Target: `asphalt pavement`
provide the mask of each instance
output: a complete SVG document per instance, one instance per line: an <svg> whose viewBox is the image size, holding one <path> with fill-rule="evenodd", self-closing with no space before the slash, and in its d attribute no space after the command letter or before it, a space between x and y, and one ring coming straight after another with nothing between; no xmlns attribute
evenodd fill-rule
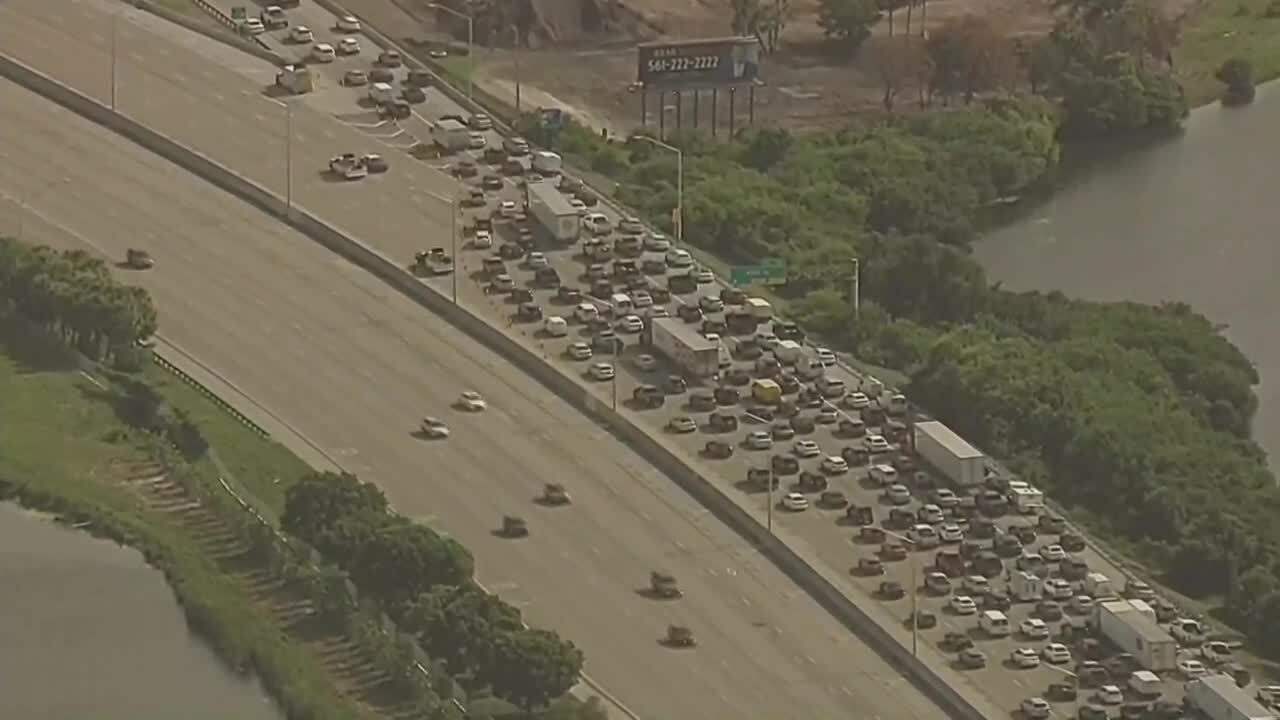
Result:
<svg viewBox="0 0 1280 720"><path fill-rule="evenodd" d="M22 227L26 238L69 246L90 246L107 257L121 257L128 246L145 246L158 261L155 270L126 276L155 293L165 339L202 362L294 431L280 440L293 444L305 437L335 462L383 486L399 509L456 537L476 553L482 582L524 611L531 624L554 627L585 649L590 676L642 717L781 717L846 718L852 707L865 717L939 718L940 712L770 565L639 458L561 401L446 324L276 221L115 136L7 83L0 92L8 132L0 140L0 190L28 208L2 224ZM667 568L678 577L687 596L665 603L638 594L656 568ZM411 434L425 413L446 418L455 432L447 442L426 442ZM672 651L657 643L669 623L690 625L701 643L694 650ZM575 498L568 508L544 509L531 502L545 482L563 482ZM523 514L532 526L532 537L516 542L491 534L506 513ZM477 389L491 401L489 412L468 416L449 407L463 389Z"/></svg>

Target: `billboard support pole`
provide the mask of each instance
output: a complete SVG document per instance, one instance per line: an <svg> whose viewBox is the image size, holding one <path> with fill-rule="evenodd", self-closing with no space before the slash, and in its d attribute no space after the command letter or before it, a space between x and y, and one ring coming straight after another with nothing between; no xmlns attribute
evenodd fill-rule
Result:
<svg viewBox="0 0 1280 720"><path fill-rule="evenodd" d="M647 125L647 106L648 88L642 86L640 93L640 127L645 128Z"/></svg>
<svg viewBox="0 0 1280 720"><path fill-rule="evenodd" d="M755 114L755 86L754 84L749 87L749 125L754 126Z"/></svg>
<svg viewBox="0 0 1280 720"><path fill-rule="evenodd" d="M666 94L665 91L659 91L658 95L659 105L659 139L665 140L665 123L666 111L665 98Z"/></svg>
<svg viewBox="0 0 1280 720"><path fill-rule="evenodd" d="M699 121L700 91L695 89L693 92L693 118L692 125L695 130L698 129Z"/></svg>
<svg viewBox="0 0 1280 720"><path fill-rule="evenodd" d="M716 137L717 127L718 93L718 88L713 88L711 92L712 93L711 116L711 132L713 137Z"/></svg>
<svg viewBox="0 0 1280 720"><path fill-rule="evenodd" d="M678 134L682 129L682 118L683 98L683 94L680 90L675 92L676 110L676 128Z"/></svg>
<svg viewBox="0 0 1280 720"><path fill-rule="evenodd" d="M735 130L735 111L736 87L729 87L729 109L728 124L729 138L732 140Z"/></svg>

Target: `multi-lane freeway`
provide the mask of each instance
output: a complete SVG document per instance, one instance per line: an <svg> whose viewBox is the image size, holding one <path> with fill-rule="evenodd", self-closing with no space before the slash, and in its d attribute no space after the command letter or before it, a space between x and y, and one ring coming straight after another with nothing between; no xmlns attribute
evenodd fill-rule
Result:
<svg viewBox="0 0 1280 720"><path fill-rule="evenodd" d="M559 629L587 651L591 676L643 717L784 717L802 710L805 716L939 717L940 712L764 561L627 449L499 359L375 281L265 216L147 153L8 84L0 92L7 131L0 143L0 188L11 197L28 197L22 223L28 239L88 245L113 258L132 245L145 245L159 261L156 270L135 277L156 294L166 337L226 377L350 469L382 484L402 511L452 533L476 552L483 582L522 608L531 622ZM1 9L0 40L7 49L48 53L54 62L25 58L50 73L103 35L98 6L84 1L71 6L53 23L30 1ZM180 65L195 52L126 19L118 34L196 78L219 69ZM651 569L663 567L680 576L687 598L661 604L636 594ZM702 642L696 652L674 653L658 646L657 638L671 621L693 626ZM410 436L418 419L426 413L449 417L455 436L445 443L427 443ZM203 112L170 97L146 101L168 108L168 131L201 128ZM564 482L576 497L573 507L545 512L531 503L543 481ZM503 512L523 513L533 523L533 536L522 542L501 541L490 533ZM447 407L462 389L476 389L491 399L490 413L460 417ZM231 146L256 144L234 128L239 100L228 102L223 123ZM340 132L315 123L299 133Z"/></svg>

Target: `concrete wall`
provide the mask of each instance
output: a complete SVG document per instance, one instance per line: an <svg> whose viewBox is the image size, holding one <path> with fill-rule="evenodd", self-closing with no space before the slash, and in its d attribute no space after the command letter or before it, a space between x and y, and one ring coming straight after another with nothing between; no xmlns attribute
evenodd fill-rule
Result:
<svg viewBox="0 0 1280 720"><path fill-rule="evenodd" d="M297 207L290 214L280 198L205 157L1 54L0 74L133 141L265 211L284 217L291 225L320 244L377 277L450 322L534 378L616 434L766 556L822 606L938 703L953 719L978 720L984 716L846 596L840 589L807 563L699 473L623 414L615 413L582 386L496 328L460 308L384 256Z"/></svg>

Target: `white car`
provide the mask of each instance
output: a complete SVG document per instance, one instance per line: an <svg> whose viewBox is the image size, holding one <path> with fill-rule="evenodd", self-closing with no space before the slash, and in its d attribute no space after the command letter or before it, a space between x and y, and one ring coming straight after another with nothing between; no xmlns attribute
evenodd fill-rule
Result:
<svg viewBox="0 0 1280 720"><path fill-rule="evenodd" d="M486 131L491 130L493 126L491 117L484 113L477 113L471 116L467 124L470 127L480 131Z"/></svg>
<svg viewBox="0 0 1280 720"><path fill-rule="evenodd" d="M344 55L352 55L361 53L361 48L359 40L353 37L345 37L340 40L337 46L337 51Z"/></svg>
<svg viewBox="0 0 1280 720"><path fill-rule="evenodd" d="M599 315L599 310L594 304L587 302L576 305L574 312L574 316L580 323L586 323L596 319Z"/></svg>
<svg viewBox="0 0 1280 720"><path fill-rule="evenodd" d="M1091 597L1087 595L1076 595L1071 599L1070 604L1071 609L1078 614L1087 616L1092 614L1096 605L1095 600Z"/></svg>
<svg viewBox="0 0 1280 720"><path fill-rule="evenodd" d="M586 342L575 342L569 345L566 352L571 359L580 361L590 359L593 354L592 348Z"/></svg>
<svg viewBox="0 0 1280 720"><path fill-rule="evenodd" d="M835 365L837 361L836 355L829 349L819 347L815 352L817 361L824 367L830 367Z"/></svg>
<svg viewBox="0 0 1280 720"><path fill-rule="evenodd" d="M1043 592L1046 597L1055 600L1070 600L1074 595L1074 590L1069 582L1061 578L1049 578L1043 584Z"/></svg>
<svg viewBox="0 0 1280 720"><path fill-rule="evenodd" d="M343 76L341 82L344 86L354 87L367 85L369 81L367 74L363 70L353 69L347 71Z"/></svg>
<svg viewBox="0 0 1280 720"><path fill-rule="evenodd" d="M669 239L664 235L660 233L654 233L645 239L645 248L650 251L657 252L665 252L671 249L671 244Z"/></svg>
<svg viewBox="0 0 1280 720"><path fill-rule="evenodd" d="M866 448L872 453L882 453L887 452L892 448L887 440L881 435L873 435L866 436L864 443Z"/></svg>
<svg viewBox="0 0 1280 720"><path fill-rule="evenodd" d="M944 520L944 516L942 510L939 506L932 504L926 504L920 508L918 516L924 523L935 524L940 523Z"/></svg>
<svg viewBox="0 0 1280 720"><path fill-rule="evenodd" d="M802 458L818 457L821 453L820 449L817 443L811 440L797 440L793 445L793 452L798 456Z"/></svg>
<svg viewBox="0 0 1280 720"><path fill-rule="evenodd" d="M700 267L693 271L693 275L696 283L701 284L710 284L715 281L715 277L710 269L704 267Z"/></svg>
<svg viewBox="0 0 1280 720"><path fill-rule="evenodd" d="M502 273L493 278L492 284L495 289L500 292L509 292L515 289L516 285L515 280L508 274Z"/></svg>
<svg viewBox="0 0 1280 720"><path fill-rule="evenodd" d="M892 484L887 487L885 491L885 495L890 502L895 505L904 505L911 502L911 495L909 490L904 484Z"/></svg>
<svg viewBox="0 0 1280 720"><path fill-rule="evenodd" d="M1023 717L1029 720L1043 720L1050 717L1051 713L1051 706L1047 701L1039 697L1032 697L1022 701L1020 707Z"/></svg>
<svg viewBox="0 0 1280 720"><path fill-rule="evenodd" d="M320 63L330 63L336 61L336 55L334 47L328 43L317 43L312 47L311 56L314 61Z"/></svg>
<svg viewBox="0 0 1280 720"><path fill-rule="evenodd" d="M1056 665L1065 664L1071 662L1071 656L1069 648L1065 645L1061 643L1050 643L1043 648L1042 652L1042 656L1045 662Z"/></svg>
<svg viewBox="0 0 1280 720"><path fill-rule="evenodd" d="M1039 554L1047 562L1059 562L1065 559L1067 554L1061 545L1053 544L1042 547Z"/></svg>
<svg viewBox="0 0 1280 720"><path fill-rule="evenodd" d="M342 17L337 21L336 28L342 32L353 33L357 33L361 31L361 23L355 16L347 15Z"/></svg>
<svg viewBox="0 0 1280 720"><path fill-rule="evenodd" d="M314 33L306 26L299 25L292 28L290 32L290 38L293 42L301 44L304 43L310 43L314 41Z"/></svg>
<svg viewBox="0 0 1280 720"><path fill-rule="evenodd" d="M650 319L671 317L669 311L664 307L656 305L646 309L645 316Z"/></svg>
<svg viewBox="0 0 1280 720"><path fill-rule="evenodd" d="M461 394L458 402L459 406L470 411L484 411L487 407L487 403L479 393L474 391L466 391Z"/></svg>
<svg viewBox="0 0 1280 720"><path fill-rule="evenodd" d="M518 209L517 204L513 201L507 200L500 203L499 210L503 217L512 218L518 214Z"/></svg>
<svg viewBox="0 0 1280 720"><path fill-rule="evenodd" d="M535 270L547 268L549 265L549 261L544 253L535 251L528 254L526 261L528 267Z"/></svg>
<svg viewBox="0 0 1280 720"><path fill-rule="evenodd" d="M847 395L845 399L846 405L852 409L859 410L869 407L871 401L866 394L861 392L852 392Z"/></svg>
<svg viewBox="0 0 1280 720"><path fill-rule="evenodd" d="M847 473L850 468L844 458L838 455L832 455L824 458L821 464L821 468L825 473L837 475Z"/></svg>
<svg viewBox="0 0 1280 720"><path fill-rule="evenodd" d="M487 249L492 247L493 241L490 231L486 230L476 230L473 240L473 246L482 249Z"/></svg>
<svg viewBox="0 0 1280 720"><path fill-rule="evenodd" d="M803 494L796 492L789 492L782 496L782 505L787 509L793 511L801 511L806 510L809 506L808 500Z"/></svg>
<svg viewBox="0 0 1280 720"><path fill-rule="evenodd" d="M964 537L964 531L959 525L952 523L949 523L939 526L939 535L942 542L947 543L958 543L963 541Z"/></svg>
<svg viewBox="0 0 1280 720"><path fill-rule="evenodd" d="M971 597L964 595L958 595L951 598L949 604L953 612L959 615L972 615L977 613L977 606Z"/></svg>
<svg viewBox="0 0 1280 720"><path fill-rule="evenodd" d="M591 377L599 381L612 380L615 376L615 372L613 367L610 363L599 362L593 364L590 368L589 373Z"/></svg>
<svg viewBox="0 0 1280 720"><path fill-rule="evenodd" d="M683 416L679 416L671 419L668 424L669 429L673 432L683 434L691 433L697 431L697 423L691 418Z"/></svg>
<svg viewBox="0 0 1280 720"><path fill-rule="evenodd" d="M639 308L645 308L650 307L654 304L653 299L649 292L642 290L637 290L631 293L631 297L634 307Z"/></svg>
<svg viewBox="0 0 1280 720"><path fill-rule="evenodd" d="M990 583L984 576L978 575L974 575L965 577L962 582L962 587L963 591L972 595L986 595L990 590Z"/></svg>
<svg viewBox="0 0 1280 720"><path fill-rule="evenodd" d="M703 296L698 299L698 304L701 310L708 313L715 312L721 312L724 308L724 303L720 298L713 296Z"/></svg>
<svg viewBox="0 0 1280 720"><path fill-rule="evenodd" d="M946 488L939 488L933 492L933 503L942 508L954 508L959 505L960 499L953 490Z"/></svg>
<svg viewBox="0 0 1280 720"><path fill-rule="evenodd" d="M260 19L256 18L247 18L241 22L240 29L243 34L253 36L260 35L266 31L266 27Z"/></svg>
<svg viewBox="0 0 1280 720"><path fill-rule="evenodd" d="M665 258L667 264L673 268L681 268L693 266L694 261L692 257L687 251L680 249L672 249L667 251Z"/></svg>
<svg viewBox="0 0 1280 720"><path fill-rule="evenodd" d="M423 434L430 438L446 438L450 436L450 431L446 424L437 418L431 417L427 417L422 420L421 427Z"/></svg>
<svg viewBox="0 0 1280 720"><path fill-rule="evenodd" d="M1050 636L1050 632L1046 623L1042 620L1035 618L1029 618L1022 621L1019 627L1021 634L1030 639L1046 639Z"/></svg>
<svg viewBox="0 0 1280 720"><path fill-rule="evenodd" d="M639 234L644 232L644 227L640 220L632 216L626 216L619 222L619 230L624 233L631 234Z"/></svg>
<svg viewBox="0 0 1280 720"><path fill-rule="evenodd" d="M1096 695L1099 702L1105 705L1121 705L1124 701L1123 691L1117 685L1102 685L1097 690Z"/></svg>
<svg viewBox="0 0 1280 720"><path fill-rule="evenodd" d="M478 150L486 148L487 140L483 134L479 132L470 132L468 135L468 149Z"/></svg>
<svg viewBox="0 0 1280 720"><path fill-rule="evenodd" d="M631 333L640 333L644 328L644 322L638 315L626 315L619 320L617 327L624 332Z"/></svg>
<svg viewBox="0 0 1280 720"><path fill-rule="evenodd" d="M1037 668L1040 664L1040 656L1033 648L1017 648L1010 654L1010 660L1013 665L1018 668L1025 669Z"/></svg>
<svg viewBox="0 0 1280 720"><path fill-rule="evenodd" d="M593 234L606 234L612 231L611 224L607 216L601 213L593 212L582 217L582 224L585 230Z"/></svg>
<svg viewBox="0 0 1280 720"><path fill-rule="evenodd" d="M766 331L758 331L754 337L755 343L765 350L771 350L780 342L773 333Z"/></svg>
<svg viewBox="0 0 1280 720"><path fill-rule="evenodd" d="M747 448L754 450L766 450L771 448L773 444L773 438L771 433L767 431L752 431L746 436L745 441Z"/></svg>
<svg viewBox="0 0 1280 720"><path fill-rule="evenodd" d="M568 324L563 317L555 315L547 317L544 322L544 330L547 335L551 337L564 337L568 335L569 329Z"/></svg>
<svg viewBox="0 0 1280 720"><path fill-rule="evenodd" d="M635 360L635 364L638 369L645 371L653 370L657 365L657 360L652 354L641 354L636 356Z"/></svg>
<svg viewBox="0 0 1280 720"><path fill-rule="evenodd" d="M923 524L916 524L907 533L908 537L917 549L925 549L936 547L939 543L939 537L937 532L931 525Z"/></svg>
<svg viewBox="0 0 1280 720"><path fill-rule="evenodd" d="M587 215L590 212L587 205L579 199L575 198L569 201L570 206L573 208L580 217Z"/></svg>

